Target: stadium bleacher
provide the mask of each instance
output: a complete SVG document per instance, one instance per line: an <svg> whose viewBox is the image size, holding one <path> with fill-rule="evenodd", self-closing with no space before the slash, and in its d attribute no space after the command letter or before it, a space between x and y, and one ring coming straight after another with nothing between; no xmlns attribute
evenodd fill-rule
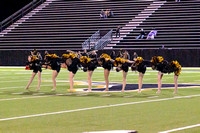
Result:
<svg viewBox="0 0 200 133"><path fill-rule="evenodd" d="M119 39L113 35L113 41L105 49L120 49L124 48L129 49L139 49L171 48L198 48L200 43L200 11L199 13L200 4L199 0L177 2L173 1L165 1L165 3L156 10L148 6L157 1L90 1L74 1L52 0L48 0L36 8L9 27L0 33L0 50L12 50L23 49L27 50L35 48L52 50L67 49L78 50L82 49L81 44L89 37L98 30L104 31L108 31L111 29L115 29L118 25L122 26L121 34L123 36ZM150 31L153 26L158 30L158 34L154 40L137 40L135 39L142 27L146 31ZM115 13L113 18L100 19L99 14L102 9L110 9ZM137 21L133 22L142 11L150 11L155 10L147 16L143 21L138 18L139 24ZM135 27L129 27L131 23L135 23ZM125 31L130 28L132 30Z"/></svg>
<svg viewBox="0 0 200 133"><path fill-rule="evenodd" d="M200 11L199 13L200 5L200 1L181 1L183 2L168 1L160 8L141 24L115 46L112 48L116 49L127 48L125 49L150 48L163 48L161 47L167 48L180 49L199 48L200 40ZM137 40L135 39L139 34L141 28L142 28L146 31L150 31L154 26L158 32L158 33L154 40L146 40L146 38L142 40Z"/></svg>
<svg viewBox="0 0 200 133"><path fill-rule="evenodd" d="M119 25L123 26L127 23L151 3L152 1L147 2L139 1L77 1L48 0L37 8L28 14L6 29L2 34L3 35L0 39L0 49L31 49L35 48L40 49L77 49L75 50L81 49L81 44L89 37L98 30L105 31L115 28ZM115 16L112 18L100 19L99 12L100 14L101 9L111 9L114 13Z"/></svg>

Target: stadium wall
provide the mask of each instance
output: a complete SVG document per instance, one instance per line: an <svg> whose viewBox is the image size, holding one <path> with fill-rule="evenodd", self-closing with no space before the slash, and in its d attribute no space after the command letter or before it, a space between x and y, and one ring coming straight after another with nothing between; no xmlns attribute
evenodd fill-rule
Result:
<svg viewBox="0 0 200 133"><path fill-rule="evenodd" d="M1 0L0 5L0 13L1 13L0 17L0 21L2 21L7 18L11 15L18 11L18 10L22 8L29 3L33 1L34 0Z"/></svg>
<svg viewBox="0 0 200 133"><path fill-rule="evenodd" d="M142 49L144 50L128 50L129 54L131 55L134 53L132 52L137 52L138 56L140 56L144 58L146 60L150 60L152 56L163 56L165 60L172 61L172 60L176 60L184 67L196 67L200 66L200 50L198 49L156 49L150 49L152 50L146 49ZM3 49L0 53L1 57L0 58L0 66L25 66L26 60L27 62L27 57L30 53L30 51L26 50L9 50L3 51ZM49 50L49 53L55 53L60 56L64 53L65 53L65 50L55 50L53 51ZM98 56L99 55L104 52L108 54L112 53L111 52L111 50L101 50L99 51L98 52ZM42 51L37 50L40 52L41 52L42 56L44 56L44 50ZM117 52L120 50L116 51Z"/></svg>

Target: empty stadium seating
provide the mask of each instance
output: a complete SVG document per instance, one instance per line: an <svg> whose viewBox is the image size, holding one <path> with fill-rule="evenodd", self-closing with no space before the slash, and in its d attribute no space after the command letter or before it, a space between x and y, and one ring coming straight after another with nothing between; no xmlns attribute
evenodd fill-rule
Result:
<svg viewBox="0 0 200 133"><path fill-rule="evenodd" d="M195 0L197 1L185 1L179 2L169 1L167 2L147 19L135 29L121 41L115 46L112 47L115 49L120 49L122 48L131 49L146 48L144 49L153 48L165 48L182 49L186 49L193 48L191 49L199 48L200 44L200 11L199 13L200 5L200 1ZM137 40L135 39L139 34L141 28L142 28L147 31L150 31L153 26L157 29L158 33L154 40L149 40L143 39Z"/></svg>
<svg viewBox="0 0 200 133"><path fill-rule="evenodd" d="M77 49L75 50L81 49L81 44L89 37L98 30L105 32L117 27L119 25L123 26L127 23L151 3L153 2L151 1L146 2L142 1L77 1L52 0L47 1L12 25L6 30L4 32L0 38L0 49L31 49L35 48L42 49ZM112 9L114 13L114 17L112 18L100 19L99 14L102 9Z"/></svg>
<svg viewBox="0 0 200 133"><path fill-rule="evenodd" d="M200 0L195 0L178 2L170 1L165 2L160 8L148 16L141 23L133 22L136 17L144 11L148 12L154 9L148 6L157 1L81 1L48 0L47 1L10 26L0 34L0 50L9 50L22 49L27 50L35 48L40 49L49 49L56 50L65 49L80 50L82 42L83 42L94 33L98 30L105 32L109 31L111 29L115 29L118 25L122 26L122 36L119 40L113 36L112 44L108 45L107 49L120 49L124 48L129 49L141 49L174 48L198 48L200 44ZM137 40L135 39L142 27L146 31L150 31L153 26L158 30L158 34L154 40ZM100 19L99 14L101 9L112 9L115 16L112 18ZM136 23L134 28L127 32L126 29L133 28L129 25L132 23Z"/></svg>

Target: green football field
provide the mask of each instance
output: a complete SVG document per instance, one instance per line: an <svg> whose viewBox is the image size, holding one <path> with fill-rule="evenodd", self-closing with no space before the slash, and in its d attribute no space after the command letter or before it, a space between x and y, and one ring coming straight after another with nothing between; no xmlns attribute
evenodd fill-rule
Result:
<svg viewBox="0 0 200 133"><path fill-rule="evenodd" d="M176 95L173 94L174 88L163 88L161 94L156 94L156 88L148 88L143 90L141 94L136 91L124 92L87 92L79 91L72 93L70 93L66 90L69 89L68 72L67 70L62 69L57 78L57 90L52 92L51 70L43 70L41 88L39 92L36 91L37 83L37 75L30 87L29 91L24 89L31 77L32 71L21 68L6 68L0 67L0 133L77 133L97 131L126 130L135 130L139 133L156 133L160 132L165 133L171 132L180 133L200 133L200 85L200 68L182 68L182 72L178 80L179 84L197 85L196 86L179 88ZM74 78L75 84L74 89L84 89L88 87L87 84L81 81L87 81L87 74L79 70ZM143 84L153 83L157 83L157 72L149 68L146 73L143 80ZM122 83L122 72L116 72L113 70L110 74L110 83ZM96 82L104 82L103 69L99 68L93 73L92 80ZM127 78L127 83L132 84L138 83L138 73L129 70ZM162 84L173 83L173 74L165 74L162 81ZM93 88L98 88L98 85L93 85Z"/></svg>

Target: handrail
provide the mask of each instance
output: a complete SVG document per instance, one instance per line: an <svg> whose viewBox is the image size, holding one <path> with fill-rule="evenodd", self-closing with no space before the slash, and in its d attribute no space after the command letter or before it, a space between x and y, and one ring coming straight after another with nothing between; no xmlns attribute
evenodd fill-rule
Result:
<svg viewBox="0 0 200 133"><path fill-rule="evenodd" d="M1 32L10 25L12 24L17 20L25 15L31 10L32 10L40 4L41 4L46 0L34 0L28 4L13 14L4 20L0 23L0 32Z"/></svg>
<svg viewBox="0 0 200 133"><path fill-rule="evenodd" d="M113 29L110 30L110 31L99 40L95 43L94 49L97 50L103 49L106 45L107 47L107 43L108 45L112 40L112 35Z"/></svg>
<svg viewBox="0 0 200 133"><path fill-rule="evenodd" d="M94 46L92 45L95 44L100 38L100 30L99 30L96 32L90 37L82 43L82 49L90 49Z"/></svg>

